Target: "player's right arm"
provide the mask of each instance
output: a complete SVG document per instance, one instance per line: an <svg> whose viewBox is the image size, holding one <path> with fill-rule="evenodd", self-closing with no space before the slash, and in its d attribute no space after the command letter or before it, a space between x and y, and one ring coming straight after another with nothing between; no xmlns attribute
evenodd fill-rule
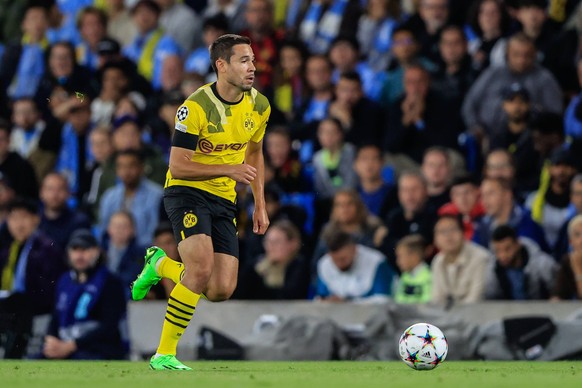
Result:
<svg viewBox="0 0 582 388"><path fill-rule="evenodd" d="M228 177L238 182L248 184L255 179L257 171L254 167L245 164L237 165L215 164L209 165L191 161L197 146L199 136L203 126L207 124L201 115L199 105L187 99L177 111L175 122L175 127L170 154L169 169L173 179L198 181L203 180L208 180L223 177Z"/></svg>
<svg viewBox="0 0 582 388"><path fill-rule="evenodd" d="M257 171L254 167L247 164L234 165L218 164L209 165L191 161L195 151L187 148L178 147L174 145L171 149L170 154L169 169L173 179L198 181L203 180L208 180L223 177L228 177L238 182L249 184L255 179Z"/></svg>

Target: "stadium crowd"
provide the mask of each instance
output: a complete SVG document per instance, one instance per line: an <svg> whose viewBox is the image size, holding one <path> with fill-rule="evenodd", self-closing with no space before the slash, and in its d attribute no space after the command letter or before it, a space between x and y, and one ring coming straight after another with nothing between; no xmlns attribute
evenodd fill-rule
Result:
<svg viewBox="0 0 582 388"><path fill-rule="evenodd" d="M265 138L266 198L271 225L265 237L252 234L252 194L248 186L237 185L238 230L241 250L237 299L303 299L347 301L392 299L399 303L468 303L481 300L582 299L582 51L582 6L578 0L308 0L33 0L0 2L0 314L54 314L43 353L48 358L116 357L123 352L122 322L130 283L141 270L146 246L160 245L172 259L179 260L176 243L161 202L176 110L199 86L215 81L207 46L223 33L236 33L250 37L256 60L255 87L269 98L273 110ZM166 299L174 284L165 279L147 298ZM81 327L89 334L70 348L71 327ZM116 332L115 345L107 346L106 332Z"/></svg>

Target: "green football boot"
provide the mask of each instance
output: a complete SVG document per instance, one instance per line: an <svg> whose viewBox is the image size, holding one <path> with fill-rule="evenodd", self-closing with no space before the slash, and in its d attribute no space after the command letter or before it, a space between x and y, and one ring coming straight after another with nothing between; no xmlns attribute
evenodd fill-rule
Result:
<svg viewBox="0 0 582 388"><path fill-rule="evenodd" d="M155 285L163 278L156 273L156 263L162 258L166 257L166 253L160 248L156 246L152 246L146 250L146 254L144 257L145 262L142 271L134 282L132 282L130 287L131 289L132 299L136 301L142 300L147 294L153 285Z"/></svg>
<svg viewBox="0 0 582 388"><path fill-rule="evenodd" d="M189 367L180 362L174 355L163 355L156 358L154 354L150 361L150 369L155 370L170 370L189 371L193 369Z"/></svg>

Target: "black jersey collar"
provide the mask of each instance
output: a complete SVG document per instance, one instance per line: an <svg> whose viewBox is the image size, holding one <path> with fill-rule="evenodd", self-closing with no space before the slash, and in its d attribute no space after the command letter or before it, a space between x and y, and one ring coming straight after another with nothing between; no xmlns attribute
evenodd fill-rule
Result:
<svg viewBox="0 0 582 388"><path fill-rule="evenodd" d="M239 101L235 102L231 102L224 99L220 96L217 90L216 83L217 82L215 82L211 84L211 89L215 96L223 103L229 105L235 105L240 103L244 98L244 93L243 91L243 95Z"/></svg>

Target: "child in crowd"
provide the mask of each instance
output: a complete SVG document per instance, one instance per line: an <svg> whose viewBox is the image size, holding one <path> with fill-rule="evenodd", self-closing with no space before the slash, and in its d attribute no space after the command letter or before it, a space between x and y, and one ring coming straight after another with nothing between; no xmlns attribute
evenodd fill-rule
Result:
<svg viewBox="0 0 582 388"><path fill-rule="evenodd" d="M396 262L401 274L395 285L394 300L398 303L404 303L408 304L419 303L428 303L431 299L432 277L430 269L425 260L425 254L426 244L422 236L418 235L410 235L403 238L397 243L396 250Z"/></svg>

